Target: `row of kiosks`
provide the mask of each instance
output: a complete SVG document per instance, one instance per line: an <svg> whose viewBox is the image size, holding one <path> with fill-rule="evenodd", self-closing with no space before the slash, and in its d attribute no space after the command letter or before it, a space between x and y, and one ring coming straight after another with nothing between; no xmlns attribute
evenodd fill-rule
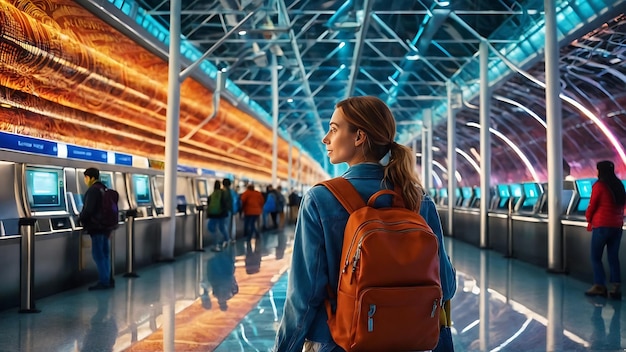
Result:
<svg viewBox="0 0 626 352"><path fill-rule="evenodd" d="M78 220L87 186L84 182L84 170L95 163L86 161L64 161L67 166L43 164L47 162L56 163L61 159L16 155L16 161L0 161L0 177L5 183L5 187L0 187L0 257L5 264L18 269L20 261L20 219L34 218L34 253L35 267L34 278L37 296L45 296L92 281L96 275L96 270L90 258L90 250L85 244L82 227ZM161 223L165 217L163 213L164 178L161 171L148 169L144 173L137 169L104 164L95 164L100 170L100 181L119 193L120 225L113 235L114 270L122 273L126 268L127 228L126 215L137 209L134 227L134 265L140 267L154 263L162 249L158 238L161 234ZM209 192L208 185L212 176L193 173L179 173L177 177L175 256L196 249L198 230L205 236L203 225L199 230L196 219L199 208L206 204ZM0 289L0 309L18 305L20 297L20 270L5 270L0 273L0 281L4 283ZM37 161L32 163L20 161L29 158Z"/></svg>

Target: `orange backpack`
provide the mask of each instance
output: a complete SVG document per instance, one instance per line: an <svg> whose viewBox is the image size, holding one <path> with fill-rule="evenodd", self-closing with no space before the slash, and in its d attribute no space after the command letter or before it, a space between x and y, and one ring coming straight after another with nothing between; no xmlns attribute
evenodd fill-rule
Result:
<svg viewBox="0 0 626 352"><path fill-rule="evenodd" d="M334 341L346 351L413 351L434 349L438 342L440 327L439 313L443 304L439 268L438 239L421 215L404 207L404 202L399 194L390 190L381 190L372 195L366 204L351 183L341 176L321 183L330 190L350 215L345 228L336 302L336 307L330 301L326 302L330 331ZM393 195L393 207L373 208L376 198L385 194Z"/></svg>

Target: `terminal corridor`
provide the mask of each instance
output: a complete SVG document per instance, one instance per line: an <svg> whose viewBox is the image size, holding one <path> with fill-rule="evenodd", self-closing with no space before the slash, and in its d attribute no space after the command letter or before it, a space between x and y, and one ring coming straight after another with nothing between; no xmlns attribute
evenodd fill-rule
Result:
<svg viewBox="0 0 626 352"><path fill-rule="evenodd" d="M114 290L90 291L85 286L38 300L35 307L42 312L34 314L20 314L16 308L0 312L0 351L270 351L278 323L281 318L291 254L292 226L283 231L265 232L261 238L250 243L240 240L221 252L189 252L172 263L160 263L141 269L138 278L127 279L118 273ZM623 351L626 328L621 319L624 309L620 301L585 297L583 293L588 284L562 274L549 274L542 268L508 258L490 250L482 250L453 238L446 237L446 247L457 270L458 289L452 303L453 337L457 351ZM236 293L222 305L215 296L211 283L220 289L211 276L215 265L223 265L221 258L231 258L235 268ZM227 277L228 290L232 290L232 280Z"/></svg>

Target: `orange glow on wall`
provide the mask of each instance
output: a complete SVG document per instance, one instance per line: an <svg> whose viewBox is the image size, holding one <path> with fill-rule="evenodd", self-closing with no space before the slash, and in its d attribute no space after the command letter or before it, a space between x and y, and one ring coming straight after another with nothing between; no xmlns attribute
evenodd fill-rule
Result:
<svg viewBox="0 0 626 352"><path fill-rule="evenodd" d="M69 0L25 1L0 1L0 102L16 109L0 109L0 130L51 139L158 159L164 159L167 94L167 63L130 40L80 6ZM271 179L272 151L272 131L266 126L222 99L217 115L190 139L179 143L179 162L186 165L204 167L262 180ZM189 77L181 84L180 135L184 136L212 113L212 92ZM289 144L280 138L278 148L278 178L287 179ZM301 159L303 175L312 175L315 180L325 175L318 163L304 155ZM299 151L295 147L292 156L292 175L296 174Z"/></svg>

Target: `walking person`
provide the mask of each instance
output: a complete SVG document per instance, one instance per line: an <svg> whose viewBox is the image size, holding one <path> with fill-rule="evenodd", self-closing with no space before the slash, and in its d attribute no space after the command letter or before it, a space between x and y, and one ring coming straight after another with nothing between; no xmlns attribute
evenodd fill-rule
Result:
<svg viewBox="0 0 626 352"><path fill-rule="evenodd" d="M415 162L414 154L410 149L395 142L395 120L389 108L378 97L350 97L338 103L329 124L329 130L322 141L332 164L347 163L350 168L341 176L352 184L365 201L382 189L400 188L405 207L422 215L432 229L438 240L441 285L444 301L450 300L456 289L455 273L444 248L442 231L439 217L432 199L425 194L414 170ZM300 207L295 233L291 266L283 315L277 334L273 351L281 352L315 351L338 352L344 351L334 341L327 322L329 318L325 303L336 304L331 298L337 291L344 232L349 214L326 187L316 185L304 195ZM379 200L381 206L391 206L391 197ZM390 154L388 164L382 166L381 161L386 154Z"/></svg>
<svg viewBox="0 0 626 352"><path fill-rule="evenodd" d="M277 221L276 217L277 215L276 211L277 201L275 191L272 185L268 185L264 197L265 200L263 208L262 221L262 230L264 231L277 228ZM272 224L270 227L268 218L272 218Z"/></svg>
<svg viewBox="0 0 626 352"><path fill-rule="evenodd" d="M592 287L584 293L589 296L607 296L613 299L621 300L621 277L619 257L619 250L621 241L624 212L624 206L626 202L626 193L623 183L615 174L613 162L604 160L597 163L597 170L598 180L593 184L591 196L586 213L586 217L588 224L587 229L592 232L591 245L591 257L594 281ZM607 292L606 276L602 260L603 253L606 246L609 266L609 275L610 285Z"/></svg>
<svg viewBox="0 0 626 352"><path fill-rule="evenodd" d="M290 223L295 225L300 204L301 198L298 194L294 188L289 195L288 199L289 203L289 219Z"/></svg>
<svg viewBox="0 0 626 352"><path fill-rule="evenodd" d="M79 223L82 224L84 230L90 235L92 243L92 256L98 272L98 282L87 289L91 290L103 290L112 288L111 265L111 257L110 238L112 230L104 228L101 222L102 214L102 204L103 190L107 188L100 180L100 173L98 169L91 167L84 170L84 181L88 188L84 195L83 206L78 218Z"/></svg>
<svg viewBox="0 0 626 352"><path fill-rule="evenodd" d="M243 192L240 198L241 199L242 213L244 217L244 236L248 242L253 237L259 238L259 232L256 226L259 217L263 212L263 208L265 201L262 193L254 189L254 184L248 184L246 191Z"/></svg>
<svg viewBox="0 0 626 352"><path fill-rule="evenodd" d="M231 183L230 179L226 178L222 182L223 188L224 186L224 191L229 193L231 197L232 203L231 208L228 213L226 221L227 228L229 233L230 242L234 243L236 239L236 222L233 214L238 214L240 207L240 201L239 196L236 191L231 188Z"/></svg>
<svg viewBox="0 0 626 352"><path fill-rule="evenodd" d="M214 184L214 191L209 197L207 209L207 216L209 219L207 227L210 233L215 236L215 244L212 250L215 251L220 251L228 245L230 239L226 222L229 212L232 208L232 201L230 192L222 189L220 180L216 180ZM220 240L217 231L221 234L222 238Z"/></svg>
<svg viewBox="0 0 626 352"><path fill-rule="evenodd" d="M279 230L284 228L285 220L285 209L286 201L285 197L282 192L282 186L278 186L274 191L274 192L276 199L276 214L278 215L273 217L278 219L276 221L278 222L277 226Z"/></svg>

